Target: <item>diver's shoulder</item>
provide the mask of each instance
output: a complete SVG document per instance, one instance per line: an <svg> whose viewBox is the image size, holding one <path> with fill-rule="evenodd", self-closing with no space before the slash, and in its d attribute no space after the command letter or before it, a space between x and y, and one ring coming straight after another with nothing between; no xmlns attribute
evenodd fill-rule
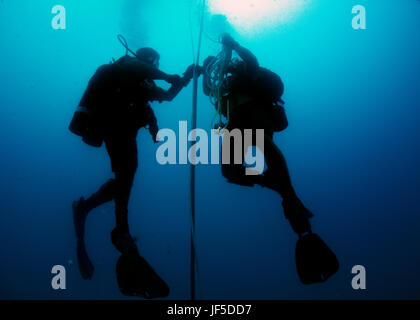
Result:
<svg viewBox="0 0 420 320"><path fill-rule="evenodd" d="M114 62L109 65L116 65L123 66L129 64L133 62L133 60L138 60L130 56L127 55L123 56L118 59L113 61Z"/></svg>

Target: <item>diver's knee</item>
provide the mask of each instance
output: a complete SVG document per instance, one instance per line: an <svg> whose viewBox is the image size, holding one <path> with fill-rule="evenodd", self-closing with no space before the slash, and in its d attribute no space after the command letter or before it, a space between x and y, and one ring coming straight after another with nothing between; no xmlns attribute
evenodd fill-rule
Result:
<svg viewBox="0 0 420 320"><path fill-rule="evenodd" d="M114 186L115 184L115 180L116 179L112 178L110 179L105 183L104 187L109 187L109 188Z"/></svg>
<svg viewBox="0 0 420 320"><path fill-rule="evenodd" d="M101 187L101 191L106 192L113 192L115 190L115 186L116 182L114 178L110 179Z"/></svg>
<svg viewBox="0 0 420 320"><path fill-rule="evenodd" d="M221 166L222 176L229 180L232 179L233 179L238 176L237 171L236 169L235 171L235 167L230 164L222 164Z"/></svg>
<svg viewBox="0 0 420 320"><path fill-rule="evenodd" d="M115 179L110 179L101 187L99 192L105 196L106 197L110 197L112 198L115 194L116 187L116 183Z"/></svg>
<svg viewBox="0 0 420 320"><path fill-rule="evenodd" d="M137 161L132 163L126 163L117 167L114 171L114 173L117 181L118 180L121 178L125 178L124 179L132 177L134 177L138 167Z"/></svg>
<svg viewBox="0 0 420 320"><path fill-rule="evenodd" d="M258 183L253 177L254 176L247 176L245 173L245 167L241 165L222 165L222 175L227 179L229 183L231 183L243 186L247 186L251 187Z"/></svg>

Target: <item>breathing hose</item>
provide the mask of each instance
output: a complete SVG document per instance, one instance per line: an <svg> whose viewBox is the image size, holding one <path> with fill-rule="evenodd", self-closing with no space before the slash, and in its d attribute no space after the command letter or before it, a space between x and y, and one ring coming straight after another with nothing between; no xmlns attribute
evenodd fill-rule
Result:
<svg viewBox="0 0 420 320"><path fill-rule="evenodd" d="M126 50L126 54L127 56L129 52L135 56L136 57L137 57L136 53L129 48L127 40L125 39L123 35L119 34L118 36L117 34L117 37L119 41Z"/></svg>
<svg viewBox="0 0 420 320"><path fill-rule="evenodd" d="M216 129L216 126L219 131L225 129L229 122L229 116L230 112L229 107L229 100L227 100L227 114L226 112L227 123L223 124L222 117L223 112L222 107L222 102L225 95L225 81L227 77L225 71L228 64L230 60L232 53L230 49L224 48L212 62L210 62L205 71L207 80L206 84L210 91L209 93L210 101L215 107L217 111L215 115L212 120L211 127ZM215 127L215 120L218 115L219 117L219 122Z"/></svg>

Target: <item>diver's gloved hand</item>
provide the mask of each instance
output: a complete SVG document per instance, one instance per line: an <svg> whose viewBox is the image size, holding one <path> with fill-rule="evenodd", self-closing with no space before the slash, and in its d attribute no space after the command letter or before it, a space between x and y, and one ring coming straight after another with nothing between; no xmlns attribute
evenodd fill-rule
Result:
<svg viewBox="0 0 420 320"><path fill-rule="evenodd" d="M157 137L157 135L159 131L159 129L157 123L153 123L149 125L149 132L151 135L154 142L154 143L158 143L159 141Z"/></svg>
<svg viewBox="0 0 420 320"><path fill-rule="evenodd" d="M184 75L184 80L189 82L193 77L194 76L194 72L195 64L193 64L189 66L186 71L183 75Z"/></svg>
<svg viewBox="0 0 420 320"><path fill-rule="evenodd" d="M159 142L158 141L157 136L159 130L157 121L156 117L152 108L148 105L142 118L143 122L143 124L141 127L145 126L148 130L151 135L154 142L155 143Z"/></svg>
<svg viewBox="0 0 420 320"><path fill-rule="evenodd" d="M200 76L204 74L205 70L204 66L198 66L196 67L196 71L198 75L199 76Z"/></svg>
<svg viewBox="0 0 420 320"><path fill-rule="evenodd" d="M226 34L223 35L221 41L223 45L229 49L234 50L235 50L239 47L239 43L234 40L230 35L226 33Z"/></svg>
<svg viewBox="0 0 420 320"><path fill-rule="evenodd" d="M159 129L157 122L157 120L152 109L151 108L152 112L149 117L148 122L148 130L151 135L154 142L154 143L158 143L159 141L157 137L157 136Z"/></svg>
<svg viewBox="0 0 420 320"><path fill-rule="evenodd" d="M186 71L183 75L184 86L187 86L191 80L194 76L194 69L198 77L202 75L204 71L204 68L200 66L195 66L197 65L193 64L189 66Z"/></svg>
<svg viewBox="0 0 420 320"><path fill-rule="evenodd" d="M182 78L178 75L168 75L165 80L167 82L171 84L172 85L176 85L181 83L182 82Z"/></svg>

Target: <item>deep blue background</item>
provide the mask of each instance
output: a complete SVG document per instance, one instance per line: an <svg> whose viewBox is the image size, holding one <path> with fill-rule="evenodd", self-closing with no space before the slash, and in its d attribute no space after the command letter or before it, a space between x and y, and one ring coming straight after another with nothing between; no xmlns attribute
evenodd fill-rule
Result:
<svg viewBox="0 0 420 320"><path fill-rule="evenodd" d="M324 284L305 286L299 283L294 264L295 235L284 218L279 197L274 192L259 188L248 188L227 184L222 177L218 166L200 166L197 170L197 246L200 270L200 299L395 299L420 298L420 280L417 274L420 261L419 240L419 141L420 1L365 0L361 1L312 0L295 18L270 30L251 35L231 30L236 38L257 55L261 64L279 73L285 82L289 129L274 138L287 158L295 186L304 203L315 213L313 228L336 252L341 264L340 272ZM146 45L155 47L161 54L161 68L168 73L182 73L192 60L189 16L196 39L198 14L195 1L79 1L0 1L0 246L0 299L123 299L118 289L114 271L118 254L111 244L109 233L114 226L113 203L93 211L87 222L87 247L97 270L92 281L82 281L77 269L70 203L82 195L88 196L112 175L105 149L89 148L66 129L90 77L98 66L122 55L124 51L116 39L116 34L124 33L133 49ZM132 193L129 216L132 233L138 237L141 252L171 286L171 299L189 298L189 166L159 166L155 159L155 148L147 131L139 132L139 167ZM191 85L171 104L154 105L161 128L177 128L179 120L191 120ZM51 267L57 263L67 266L67 291L51 290ZM367 268L367 291L354 291L351 287L351 267L359 263ZM217 53L221 46L210 41L220 29L207 17L202 56ZM362 3L367 9L367 30L356 31L351 28L351 7ZM209 130L213 109L199 90L198 126ZM51 29L51 8L58 3L67 8L67 30Z"/></svg>

